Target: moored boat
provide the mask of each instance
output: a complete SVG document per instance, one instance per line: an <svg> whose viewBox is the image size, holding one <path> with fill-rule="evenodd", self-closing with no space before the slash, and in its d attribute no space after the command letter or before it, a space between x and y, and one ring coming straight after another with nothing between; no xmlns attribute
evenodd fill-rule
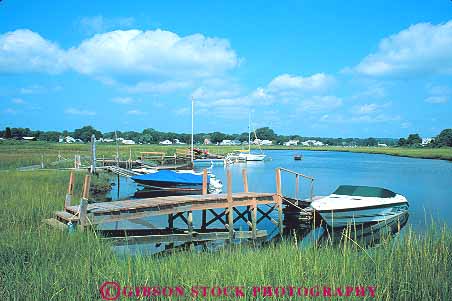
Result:
<svg viewBox="0 0 452 301"><path fill-rule="evenodd" d="M320 215L327 225L333 228L337 228L344 227L348 225L357 225L369 223L386 221L397 216L407 212L409 205L405 197L390 190L378 187L341 185L330 195L316 200L311 203L311 207L315 209Z"/></svg>
<svg viewBox="0 0 452 301"><path fill-rule="evenodd" d="M141 185L147 187L166 189L169 188L201 188L203 183L203 174L188 170L179 171L167 170L162 170L146 174L138 175L131 177L132 180ZM208 187L210 191L214 191L221 190L222 186L221 181L217 179L213 174L208 174L207 179Z"/></svg>
<svg viewBox="0 0 452 301"><path fill-rule="evenodd" d="M294 156L294 160L302 160L302 156L303 158L302 154L295 154Z"/></svg>

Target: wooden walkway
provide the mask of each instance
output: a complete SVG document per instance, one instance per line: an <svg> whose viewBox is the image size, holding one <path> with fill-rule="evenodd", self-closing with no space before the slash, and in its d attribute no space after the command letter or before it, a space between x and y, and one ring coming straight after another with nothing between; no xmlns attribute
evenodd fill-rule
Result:
<svg viewBox="0 0 452 301"><path fill-rule="evenodd" d="M82 197L78 205L72 204L75 174L71 173L63 211L55 212L55 217L44 221L45 223L63 230L68 228L69 222L75 225L80 229L93 228L97 225L123 221L127 221L144 226L150 230L158 230L148 219L152 217L167 215L168 219L167 227L160 225L160 231L168 233L163 236L155 233L151 235L131 237L127 235L129 241L156 242L166 242L171 243L178 240L189 241L212 240L228 237L230 240L244 238L257 239L267 236L266 231L258 231L258 224L264 220L268 220L278 227L279 233L283 234L283 202L291 206L300 207L301 203L294 204L294 199L287 198L282 195L281 180L281 170L295 174L296 195L298 195L299 177L308 178L311 182L311 200L313 191L313 178L280 168L276 170L276 192L267 193L259 192L249 192L246 169L242 169L244 192L232 193L232 178L230 170L227 171L227 193L219 194L207 194L207 172L205 169L203 175L202 195L192 195L170 196L107 202L96 202L88 203L90 182L90 175L85 175ZM201 229L194 229L193 216L193 211L202 211ZM180 219L186 224L186 231L182 232L173 226L175 219ZM248 231L239 231L237 221L244 221L248 227ZM216 225L221 224L225 227L223 231L207 228ZM269 215L277 209L277 215Z"/></svg>
<svg viewBox="0 0 452 301"><path fill-rule="evenodd" d="M107 202L88 204L86 210L86 215L89 220L88 223L93 225L147 217L181 213L190 211L216 209L225 209L230 207L247 206L255 206L265 204L274 204L278 202L277 196L273 193L259 193L250 192L246 193L235 193L231 195L232 199L232 205L228 200L228 194L198 195L172 196ZM79 211L80 207L78 206L68 206L65 211L55 212L58 219L62 221L66 221L79 222Z"/></svg>

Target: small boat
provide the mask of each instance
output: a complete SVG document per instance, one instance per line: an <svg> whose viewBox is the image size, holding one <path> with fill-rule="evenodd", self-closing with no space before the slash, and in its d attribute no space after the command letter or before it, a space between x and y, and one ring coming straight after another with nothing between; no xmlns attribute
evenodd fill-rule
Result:
<svg viewBox="0 0 452 301"><path fill-rule="evenodd" d="M154 172L140 175L136 175L130 178L142 186L162 189L177 188L183 189L190 188L196 188L201 189L203 182L203 173L197 173L191 170L183 170L179 171L167 170L162 170ZM216 178L214 174L208 174L207 179L208 187L209 191L216 191L221 190L222 186L222 182Z"/></svg>
<svg viewBox="0 0 452 301"><path fill-rule="evenodd" d="M302 160L303 157L302 154L295 154L294 156L294 160Z"/></svg>
<svg viewBox="0 0 452 301"><path fill-rule="evenodd" d="M335 228L344 227L348 225L358 225L377 222L383 222L407 212L409 205L407 199L401 195L384 188L364 186L340 185L331 195L314 200L311 205L321 216L328 226Z"/></svg>

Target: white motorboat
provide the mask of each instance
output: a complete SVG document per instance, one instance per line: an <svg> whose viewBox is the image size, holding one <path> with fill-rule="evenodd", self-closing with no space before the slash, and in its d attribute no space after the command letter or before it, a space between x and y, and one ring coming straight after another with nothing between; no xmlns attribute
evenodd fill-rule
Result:
<svg viewBox="0 0 452 301"><path fill-rule="evenodd" d="M250 161L263 161L266 157L266 155L265 154L261 154L245 153L243 152L239 154L238 155L239 160Z"/></svg>
<svg viewBox="0 0 452 301"><path fill-rule="evenodd" d="M348 225L358 225L386 221L407 212L409 206L406 198L387 189L377 187L361 186L341 185L331 195L314 200L311 205L320 215L327 225L333 228L337 228L344 227Z"/></svg>

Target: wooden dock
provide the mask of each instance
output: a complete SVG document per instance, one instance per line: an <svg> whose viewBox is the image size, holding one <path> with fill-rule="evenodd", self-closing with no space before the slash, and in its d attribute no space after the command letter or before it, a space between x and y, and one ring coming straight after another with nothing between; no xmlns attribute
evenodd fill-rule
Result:
<svg viewBox="0 0 452 301"><path fill-rule="evenodd" d="M64 209L55 213L55 217L44 222L58 228L64 229L70 222L82 230L89 228L94 228L98 225L123 221L129 221L154 230L153 226L149 220L153 217L167 215L167 227L160 227L164 234L158 233L147 235L128 236L127 242L139 242L172 243L176 241L198 241L222 239L228 238L229 240L246 238L253 239L263 238L267 235L266 231L258 230L258 224L264 220L268 220L277 226L280 233L283 233L283 203L290 204L295 200L282 196L281 190L281 171L287 171L282 169L276 169L276 192L249 192L246 168L242 172L244 192L232 193L232 186L231 171L227 171L227 193L221 194L207 194L207 172L204 170L202 195L192 195L170 196L107 202L96 202L88 203L88 195L90 183L90 175L85 176L82 198L79 205L71 205L75 177L74 173L71 173ZM201 229L194 229L193 216L193 211L202 211ZM182 220L187 227L182 234L173 226L176 219ZM243 221L248 227L248 231L238 231L237 221ZM224 225L224 230L209 231L214 222ZM301 174L288 171L295 174L297 186L299 176L307 177ZM270 214L276 210L278 218L273 218ZM314 178L308 177L312 184ZM116 237L121 241L125 238Z"/></svg>

